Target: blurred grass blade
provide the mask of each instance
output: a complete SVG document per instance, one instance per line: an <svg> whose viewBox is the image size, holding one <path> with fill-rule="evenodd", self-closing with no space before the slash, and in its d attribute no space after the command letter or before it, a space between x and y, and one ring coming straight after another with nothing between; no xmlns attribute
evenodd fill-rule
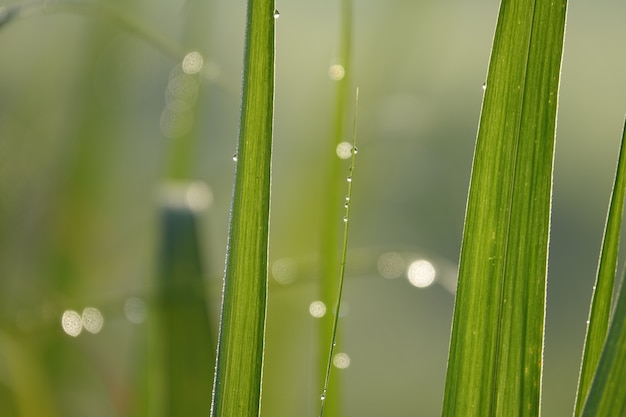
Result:
<svg viewBox="0 0 626 417"><path fill-rule="evenodd" d="M215 365L215 344L209 321L202 260L199 242L196 212L189 204L185 204L185 197L193 193L199 194L203 191L197 183L175 188L172 184L169 191L175 200L169 197L162 209L163 236L162 240L160 277L158 289L159 310L161 327L159 344L165 363L163 371L162 390L164 415L171 416L194 415L208 415L209 411L213 380L212 376Z"/></svg>
<svg viewBox="0 0 626 417"><path fill-rule="evenodd" d="M626 288L624 276L622 280L617 296L615 308L609 327L607 337L591 387L582 412L582 417L613 417L626 416Z"/></svg>
<svg viewBox="0 0 626 417"><path fill-rule="evenodd" d="M54 392L42 362L43 358L30 345L19 340L7 333L0 331L0 358L5 366L7 366L10 378L6 383L13 392L15 397L15 404L10 404L5 399L0 406L0 411L4 412L11 411L16 412L7 414L23 417L33 416L48 417L56 417L63 414L59 410L59 401L54 396Z"/></svg>
<svg viewBox="0 0 626 417"><path fill-rule="evenodd" d="M606 337L611 309L611 303L615 286L615 279L619 250L619 244L626 188L626 125L625 121L616 174L608 212L596 281L594 288L583 355L574 415L576 417L580 416L585 399L587 397Z"/></svg>
<svg viewBox="0 0 626 417"><path fill-rule="evenodd" d="M500 8L490 63L475 153L467 207L443 409L443 416L535 416L539 415L542 365L546 278L550 216L552 175L557 102L566 10L566 0L502 0Z"/></svg>
<svg viewBox="0 0 626 417"><path fill-rule="evenodd" d="M273 0L248 0L241 116L234 190L229 233L219 341L211 416L255 416L260 414L261 381L263 360L267 289L267 269L269 222L274 88L274 53L275 9Z"/></svg>

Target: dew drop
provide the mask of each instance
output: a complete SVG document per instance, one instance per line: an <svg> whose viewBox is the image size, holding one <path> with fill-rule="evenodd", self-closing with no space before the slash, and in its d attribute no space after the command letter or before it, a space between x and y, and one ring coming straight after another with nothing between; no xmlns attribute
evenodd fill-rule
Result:
<svg viewBox="0 0 626 417"><path fill-rule="evenodd" d="M347 208L349 207L349 203L347 202L344 203L344 208L348 209Z"/></svg>
<svg viewBox="0 0 626 417"><path fill-rule="evenodd" d="M486 82L484 82L482 86L482 89L485 90L486 90Z"/></svg>
<svg viewBox="0 0 626 417"><path fill-rule="evenodd" d="M348 222L348 218L346 215L343 219L344 223L347 223Z"/></svg>
<svg viewBox="0 0 626 417"><path fill-rule="evenodd" d="M326 399L325 395L322 394L320 397L321 401L325 401L325 397Z"/></svg>
<svg viewBox="0 0 626 417"><path fill-rule="evenodd" d="M347 177L347 182L352 182L352 177L350 176Z"/></svg>
<svg viewBox="0 0 626 417"><path fill-rule="evenodd" d="M238 159L237 154L234 154L232 158L232 160L236 162Z"/></svg>
<svg viewBox="0 0 626 417"><path fill-rule="evenodd" d="M352 153L355 155L358 154L358 149L355 145L352 149Z"/></svg>
<svg viewBox="0 0 626 417"><path fill-rule="evenodd" d="M346 202L350 201L350 196L348 195L345 196L345 200Z"/></svg>
<svg viewBox="0 0 626 417"><path fill-rule="evenodd" d="M326 313L326 309L327 311L326 305L321 301L317 300L317 301L312 302L309 307L309 311L310 315L316 318L320 318L324 316Z"/></svg>
<svg viewBox="0 0 626 417"><path fill-rule="evenodd" d="M277 8L276 10L275 8L274 13L274 18L277 19L280 17L280 14Z"/></svg>

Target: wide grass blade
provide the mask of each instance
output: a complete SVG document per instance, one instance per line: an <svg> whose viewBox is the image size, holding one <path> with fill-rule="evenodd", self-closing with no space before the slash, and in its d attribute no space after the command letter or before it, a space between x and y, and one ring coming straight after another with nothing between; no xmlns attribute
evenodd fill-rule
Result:
<svg viewBox="0 0 626 417"><path fill-rule="evenodd" d="M273 0L248 0L241 116L234 189L228 243L215 379L211 416L255 416L260 414L261 381L263 361L266 308L269 221L274 87L274 43L275 21Z"/></svg>
<svg viewBox="0 0 626 417"><path fill-rule="evenodd" d="M502 0L499 11L474 158L466 215L443 410L443 416L535 416L539 415L545 306L546 277L550 218L552 176L557 100L566 11L566 0Z"/></svg>
<svg viewBox="0 0 626 417"><path fill-rule="evenodd" d="M626 120L624 127L615 180L609 206L596 281L593 294L583 355L574 415L577 417L581 415L583 405L589 391L592 381L606 338L611 308L611 301L613 297L619 250L619 244L626 188Z"/></svg>

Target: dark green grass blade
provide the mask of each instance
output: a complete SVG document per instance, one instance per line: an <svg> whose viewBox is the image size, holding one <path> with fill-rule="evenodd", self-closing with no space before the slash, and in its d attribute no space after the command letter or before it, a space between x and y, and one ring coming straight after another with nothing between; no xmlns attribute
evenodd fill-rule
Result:
<svg viewBox="0 0 626 417"><path fill-rule="evenodd" d="M550 215L553 157L558 87L563 44L566 4L565 0L502 0L492 52L475 153L466 215L443 410L443 416L535 416L539 415L546 278Z"/></svg>
<svg viewBox="0 0 626 417"><path fill-rule="evenodd" d="M164 363L163 372L163 408L168 416L196 415L208 415L209 411L213 380L212 376L215 365L215 338L211 331L208 315L202 261L197 228L196 213L188 206L180 206L166 205L162 210L163 235L162 239L160 276L158 294L160 322L160 347L162 351Z"/></svg>
<svg viewBox="0 0 626 417"><path fill-rule="evenodd" d="M263 360L267 288L267 271L273 115L274 77L274 0L248 0L241 117L234 190L227 253L225 278L215 383L211 416L257 416L260 410L261 380Z"/></svg>
<svg viewBox="0 0 626 417"><path fill-rule="evenodd" d="M574 415L577 417L581 414L584 402L588 394L606 337L614 289L619 249L619 244L626 188L626 120L620 149L616 175L608 212L597 276L593 294L582 362Z"/></svg>

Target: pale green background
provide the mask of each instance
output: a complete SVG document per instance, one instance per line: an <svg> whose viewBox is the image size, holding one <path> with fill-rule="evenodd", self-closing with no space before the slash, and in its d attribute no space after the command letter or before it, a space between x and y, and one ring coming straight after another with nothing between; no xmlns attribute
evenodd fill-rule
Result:
<svg viewBox="0 0 626 417"><path fill-rule="evenodd" d="M132 365L140 339L138 327L124 319L122 305L129 296L148 297L156 268L157 232L156 194L164 175L170 141L161 134L159 124L169 73L178 62L107 22L100 41L93 41L94 19L79 14L37 14L0 28L0 334L19 338L34 350L41 349L42 333L55 342L44 349L49 368L65 370L45 376L60 416L130 416L125 404L138 396ZM358 154L355 176L345 301L350 310L340 323L343 338L338 348L351 356L351 367L342 371L344 416L438 416L442 399L453 295L440 285L417 290L404 279L386 280L376 270L377 256L388 251L402 252L408 261L425 257L440 266L454 266L458 258L469 174L485 76L498 6L498 1L359 1L355 3L351 84L360 87ZM626 2L614 0L570 3L562 77L556 155L548 291L543 414L552 417L571 416L586 316L626 104L626 57L624 53ZM332 125L335 86L328 76L328 67L337 61L338 7L335 1L278 1L275 134L271 224L271 260L290 258L299 266L296 281L288 285L271 284L270 290L263 416L315 416L320 389L312 386L315 328L307 306L317 297L314 281L325 167L323 162ZM202 223L209 276L210 301L218 311L237 131L245 1L212 1L197 37L209 39L204 59L220 71L215 81L202 84L200 94L208 103L198 124L200 131L193 168L194 178L207 182L215 198ZM180 1L119 2L135 16L176 42L181 42L188 3ZM102 333L71 338L61 333L61 311L93 306L102 310L106 321ZM1 415L11 415L11 398L19 391L9 370L16 359L4 345L0 355L0 404L6 404ZM78 164L79 155L92 155L88 163ZM19 358L28 360L28 349Z"/></svg>

